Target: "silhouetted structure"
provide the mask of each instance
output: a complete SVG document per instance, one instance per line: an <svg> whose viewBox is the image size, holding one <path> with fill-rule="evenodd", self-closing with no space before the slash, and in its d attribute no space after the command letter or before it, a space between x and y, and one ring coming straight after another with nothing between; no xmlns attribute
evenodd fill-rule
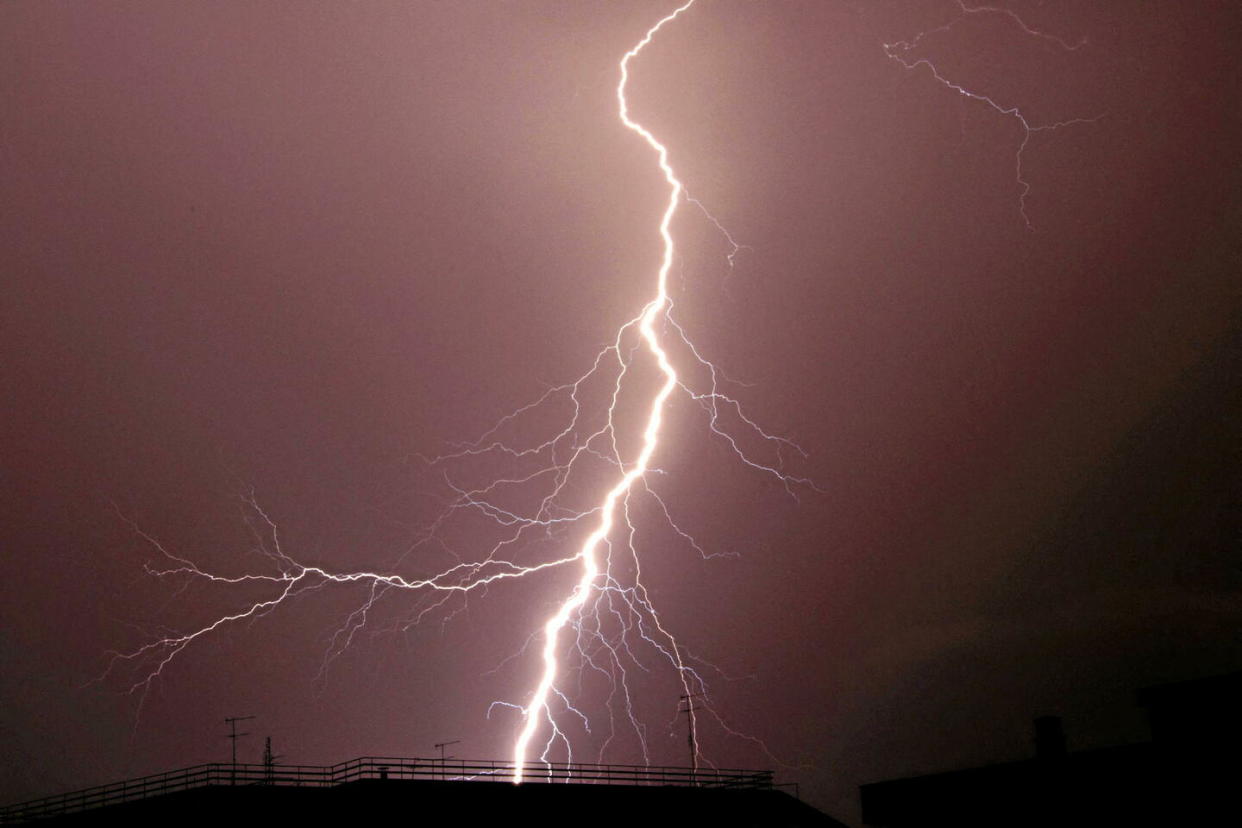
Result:
<svg viewBox="0 0 1242 828"><path fill-rule="evenodd" d="M1148 709L1154 738L1150 743L1068 753L1058 717L1036 718L1036 759L863 785L860 789L863 820L867 825L894 828L910 826L1045 825L1136 825L1235 824L1242 816L1234 791L1242 765L1238 753L1242 732L1242 673L1141 689L1137 701Z"/></svg>
<svg viewBox="0 0 1242 828"><path fill-rule="evenodd" d="M89 825L118 822L128 828L173 824L191 817L197 822L237 825L297 824L301 820L347 824L384 820L403 825L455 814L468 825L534 822L545 825L569 824L580 813L582 825L645 825L681 822L709 825L835 828L839 822L773 787L771 771L759 771L608 765L531 763L523 785L511 785L512 768L505 763L369 757L330 766L208 764L12 806L0 811L0 822Z"/></svg>

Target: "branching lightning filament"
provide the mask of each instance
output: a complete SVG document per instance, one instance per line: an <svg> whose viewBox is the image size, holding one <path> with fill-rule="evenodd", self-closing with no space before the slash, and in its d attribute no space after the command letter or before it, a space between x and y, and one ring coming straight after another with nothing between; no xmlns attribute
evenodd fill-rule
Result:
<svg viewBox="0 0 1242 828"><path fill-rule="evenodd" d="M667 287L668 274L673 262L674 246L670 225L681 197L682 185L669 165L667 149L647 130L629 117L626 89L629 63L651 40L661 28L691 6L695 0L691 0L652 26L641 41L622 57L617 92L619 116L627 128L639 134L658 155L660 168L670 188L669 200L659 226L664 249L657 277L657 292L638 319L642 336L658 364L664 380L651 403L639 456L601 502L599 523L578 552L584 571L571 596L544 625L543 672L532 698L524 710L525 721L514 748L515 782L522 782L529 743L547 710L547 699L557 672L557 648L560 632L573 612L583 605L599 574L598 547L613 530L618 502L646 472L658 444L665 403L677 384L678 376L659 340L653 325L666 311L669 302ZM673 654L688 696L690 692L679 650L672 641Z"/></svg>
<svg viewBox="0 0 1242 828"><path fill-rule="evenodd" d="M1017 105L1006 105L993 97L948 78L931 59L917 54L924 40L933 35L948 32L962 20L972 16L992 16L1005 18L1026 36L1052 43L1063 51L1073 52L1085 45L1085 39L1072 44L1057 36L1032 28L1016 13L1007 9L990 6L969 6L961 0L957 0L959 16L940 26L920 33L912 39L883 44L885 55L908 70L926 69L937 83L965 98L983 104L1001 115L1014 119L1023 132L1014 154L1014 176L1018 189L1018 204L1021 217L1028 231L1035 229L1027 212L1027 199L1032 186L1024 177L1023 165L1024 153L1033 135L1042 132L1052 132L1066 127L1098 121L1103 115L1070 118L1049 123L1032 123Z"/></svg>
<svg viewBox="0 0 1242 828"><path fill-rule="evenodd" d="M662 213L651 218L662 248L651 297L637 315L622 324L585 373L506 415L479 438L424 462L439 474L450 492L438 517L418 532L396 564L405 568L424 566L435 554L451 555L452 563L417 575L311 565L285 549L276 522L251 492L243 497L254 544L271 567L268 571L223 575L176 551L122 515L163 563L147 568L154 576L204 582L222 590L267 590L263 598L243 600L237 608L183 632L160 632L135 649L114 653L102 679L123 674L142 705L155 679L194 642L228 627L264 616L296 597L330 587L358 589L363 597L329 637L320 673L369 626L375 626L379 606L397 596L408 597L391 629L406 629L437 615L444 623L489 589L562 571L577 573L568 593L510 661L524 662L527 648L537 647L538 679L522 701L495 701L489 709L520 716L512 750L512 779L520 783L559 749L572 759L571 727L595 736L600 760L623 727L648 763L651 759L647 727L635 709L636 675L649 673L654 659L688 699L690 734L698 733L696 715L726 736L751 739L731 728L715 709L702 669L716 669L687 651L663 622L645 585L639 553L641 512L661 520L675 542L705 558L732 552L709 551L675 520L675 509L660 495L662 470L654 466L670 401L677 394L706 421L706 434L745 466L794 495L817 488L809 478L788 472L786 465L806 456L795 443L762 429L724 389L729 383L675 319L668 283L676 255L672 222L687 195L669 160L667 147L631 116L626 94L631 63L665 27L689 10L696 0L689 0L656 22L620 60L615 94L619 121L651 149L668 190ZM571 660L577 673L598 676L609 685L602 723L563 681ZM487 530L456 536L454 527L469 520ZM694 735L690 760L695 768L704 760ZM739 250L721 224L703 207L703 214ZM642 371L653 369L656 381L642 382Z"/></svg>

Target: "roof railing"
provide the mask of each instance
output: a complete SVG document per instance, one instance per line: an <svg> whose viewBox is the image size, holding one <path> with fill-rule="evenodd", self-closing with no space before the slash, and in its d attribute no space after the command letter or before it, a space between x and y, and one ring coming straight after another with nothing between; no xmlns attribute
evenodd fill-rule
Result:
<svg viewBox="0 0 1242 828"><path fill-rule="evenodd" d="M451 782L485 781L514 782L515 765L507 761L390 757L362 757L329 766L225 763L204 764L15 804L0 809L0 823L19 823L141 800L179 791L215 786L242 786L271 785L305 787L328 787L366 780L417 780ZM524 767L523 784L583 784L770 789L773 785L772 771L644 765L530 762Z"/></svg>

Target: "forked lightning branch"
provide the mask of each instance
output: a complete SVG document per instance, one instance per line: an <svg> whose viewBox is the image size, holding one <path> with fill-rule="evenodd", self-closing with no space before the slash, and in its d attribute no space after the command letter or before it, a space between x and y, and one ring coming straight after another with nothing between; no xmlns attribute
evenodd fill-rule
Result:
<svg viewBox="0 0 1242 828"><path fill-rule="evenodd" d="M708 558L712 554L678 523L653 478L658 457L671 451L664 424L672 401L680 398L710 438L739 461L742 470L765 477L791 494L819 490L808 477L788 472L784 458L806 455L790 440L764 430L727 391L721 375L674 318L668 278L678 256L673 225L681 204L689 199L664 143L632 115L627 95L632 65L667 28L681 24L696 0L689 0L657 21L619 60L616 99L617 128L627 130L651 152L652 174L661 176L667 188L663 207L650 216L651 248L660 252L657 269L633 277L651 285L648 301L614 333L583 374L514 410L478 439L426 461L441 471L451 490L447 505L410 548L413 553L437 543L454 522L473 521L488 526L489 540L461 553L452 565L423 573L338 569L307 564L282 544L277 524L252 494L245 497L258 547L269 562L267 570L226 575L205 567L133 524L161 563L148 569L156 576L206 582L223 590L264 589L264 598L238 601L236 608L190 630L155 636L137 648L114 654L105 676L126 676L129 690L144 700L154 681L196 641L278 610L293 598L324 589L361 588L362 599L338 624L325 650L324 667L367 627L380 603L406 599L410 608L401 626L407 628L429 618L451 619L471 594L485 599L490 586L521 581L531 605L554 607L510 660L527 666L536 679L520 698L496 701L486 710L516 713L509 775L518 782L557 756L574 761L575 734L591 732L593 718L603 716L606 736L590 760L603 761L618 726L630 733L643 762L652 763L652 747L635 703L634 671L663 670L682 699L661 700L672 718L686 714L692 767L705 760L696 736L696 717L706 716L723 735L744 738L718 714L700 666L664 622L644 581L644 561L669 550L640 542L639 515L655 515L684 547ZM1023 134L1014 156L1018 209L1027 225L1023 152L1033 134L1084 122L1082 118L1032 125L1019 109L950 80L920 51L931 33L947 31L956 21L908 40L883 45L884 54L907 71L926 71L940 86L1019 122ZM1006 20L1026 37L1046 38L1068 52L1079 47L1029 27L1011 11L959 4L959 16L983 15ZM583 682L566 679L587 672L604 678L609 688L604 699L590 698ZM483 483L457 483L452 470L465 464L489 468ZM549 597L549 576L562 571L560 593ZM703 211L737 252L739 246L707 210ZM522 440L506 431L520 422ZM407 565L416 569L420 559L411 554Z"/></svg>
<svg viewBox="0 0 1242 828"><path fill-rule="evenodd" d="M468 516L491 523L501 538L450 567L421 576L369 570L343 571L307 564L283 546L277 525L252 494L244 497L272 570L231 575L210 571L134 524L135 531L158 553L162 564L148 568L156 576L205 580L223 588L265 584L270 594L187 632L159 636L138 648L113 655L107 673L130 675L129 691L145 698L154 681L196 640L274 611L293 597L329 587L364 586L365 599L342 621L329 643L324 664L352 642L378 604L395 593L420 596L409 625L426 618L452 600L509 580L528 580L536 603L547 603L545 572L566 569L578 572L572 586L527 642L538 643L537 681L523 700L494 702L492 708L514 709L521 718L512 750L512 779L519 782L559 747L572 762L574 747L567 722L590 729L584 706L561 686L572 655L574 668L608 676L612 688L605 705L610 729L618 721L631 729L645 763L652 761L646 726L637 718L628 671L665 664L688 703L691 764L702 762L694 718L708 714L724 733L739 736L713 709L709 686L663 621L645 584L635 516L637 500L649 501L679 539L700 555L710 554L673 520L673 512L648 480L661 445L669 399L680 393L703 418L705 430L748 468L771 478L790 493L815 486L809 479L785 472L781 451L802 451L787 439L765 432L722 387L719 374L673 317L668 284L676 253L672 223L685 194L663 143L631 115L627 94L631 64L664 29L686 13L696 1L690 0L655 23L619 60L616 93L618 127L630 130L652 152L653 170L668 184L666 204L650 221L652 244L661 250L658 270L640 278L651 282L650 300L618 330L584 374L511 413L478 440L427 462L446 469L463 461L493 460L499 472L481 487L452 485L452 501L422 535L418 544L430 543L449 522ZM552 533L568 546L533 563L512 552ZM507 425L535 420L544 422L544 438L516 445L500 436ZM589 509L569 507L571 493L580 501L602 464L613 480ZM501 493L522 487L534 493L535 508L521 512L502 504ZM659 381L653 385L637 378L640 359L655 367ZM535 463L517 472L503 471L506 463ZM626 433L623 421L640 421L637 435ZM569 416L558 419L554 409L568 403ZM599 385L609 390L600 395L588 392ZM586 537L572 544L578 526ZM621 446L636 442L638 449L627 452Z"/></svg>

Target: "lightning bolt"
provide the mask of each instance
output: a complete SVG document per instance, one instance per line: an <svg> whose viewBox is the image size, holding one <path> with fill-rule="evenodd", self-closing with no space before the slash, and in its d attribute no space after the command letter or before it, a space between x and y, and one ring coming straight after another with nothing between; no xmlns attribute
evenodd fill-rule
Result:
<svg viewBox="0 0 1242 828"><path fill-rule="evenodd" d="M192 644L227 627L254 621L299 597L329 588L359 587L363 598L330 635L319 674L367 628L388 596L415 595L414 605L385 631L407 629L440 612L444 623L493 586L560 570L577 572L568 594L507 662L537 647L539 677L523 703L497 700L487 710L516 711L520 724L512 749L512 779L522 783L535 760L548 763L551 750L562 744L572 761L571 729L604 734L600 758L615 737L617 717L630 727L646 762L651 762L646 730L633 703L634 670L646 672L643 647L671 667L684 697L697 699L690 707L693 768L706 761L700 752L697 710L725 736L762 743L730 726L713 706L708 684L696 665L724 673L685 650L663 622L645 585L638 547L637 505L647 500L680 542L706 559L732 552L710 552L679 524L657 488L655 460L669 400L678 392L706 419L707 433L748 468L779 483L789 495L818 490L811 478L785 472L787 463L807 456L794 442L764 430L724 388L733 383L696 347L674 315L668 280L676 256L672 224L682 200L695 204L733 246L728 265L741 247L702 203L689 197L671 165L667 147L631 116L626 94L632 63L663 29L695 5L688 0L656 22L620 60L616 99L620 124L643 140L654 154L669 191L656 228L663 247L651 297L636 315L621 325L585 373L505 415L478 438L437 457L420 457L429 468L439 470L451 494L439 516L416 535L393 567L403 566L417 552L444 552L455 560L444 568L417 576L390 571L342 570L306 563L285 548L276 524L251 490L241 496L254 547L271 569L222 575L168 546L125 515L121 516L164 563L146 568L154 577L202 581L225 590L262 589L268 593L185 631L158 631L133 650L113 652L99 681L129 670L128 692L139 695L139 712L155 680ZM607 728L595 728L586 711L558 682L569 658L611 683ZM494 533L480 551L466 557L455 552L451 528L474 515ZM637 388L642 397L637 450L623 451L621 406ZM568 416L542 437L515 439L512 432L528 436L530 420L564 408ZM468 484L461 479L476 464L503 463L513 471ZM603 495L592 501L580 479L602 471L610 482ZM659 382L648 388L631 374L639 360L653 362ZM562 552L564 538L586 522L592 527L573 552ZM534 493L534 507L516 493Z"/></svg>
<svg viewBox="0 0 1242 828"><path fill-rule="evenodd" d="M909 71L925 68L940 85L964 97L985 105L999 114L1013 119L1023 131L1014 155L1015 180L1019 190L1019 211L1027 230L1035 230L1027 212L1027 199L1032 185L1024 178L1023 165L1024 153L1034 133L1055 131L1069 126L1093 123L1101 119L1103 114L1090 117L1078 117L1047 123L1032 123L1017 105L1007 105L986 94L968 88L944 75L930 58L912 56L924 40L934 35L948 32L964 19L974 16L1003 16L1028 36L1053 43L1065 51L1073 52L1087 44L1084 38L1072 44L1059 37L1031 27L1013 10L990 6L969 6L961 0L956 0L960 14L952 20L938 27L921 32L911 40L902 40L883 44L885 55Z"/></svg>
<svg viewBox="0 0 1242 828"><path fill-rule="evenodd" d="M641 40L624 55L619 64L620 78L616 91L619 117L626 127L640 136L657 155L660 169L669 187L669 198L659 225L663 254L656 278L656 293L639 316L627 323L625 328L636 323L664 378L650 405L640 452L630 468L605 495L599 507L599 522L577 553L582 563L582 574L571 595L543 625L544 645L542 650L543 672L531 700L524 710L525 721L514 746L515 783L522 782L529 744L537 729L541 715L549 714L547 699L558 670L557 650L560 633L573 613L583 606L600 573L597 549L613 529L617 504L646 473L658 445L665 404L678 382L678 376L653 326L669 306L667 282L674 255L674 242L670 227L681 198L683 186L668 162L668 150L652 133L631 118L625 92L629 77L629 64L651 41L660 29L691 7L696 0L689 0L652 26ZM687 697L690 693L683 662L674 642L674 655ZM692 754L697 758L697 744Z"/></svg>
<svg viewBox="0 0 1242 828"><path fill-rule="evenodd" d="M667 147L631 115L627 94L631 65L663 30L692 8L697 0L687 0L657 21L619 60L615 95L619 122L649 147L668 190L662 212L651 218L662 248L651 297L611 338L577 380L557 385L506 415L475 440L451 446L449 453L420 459L440 474L449 493L437 518L417 532L389 572L313 565L285 547L276 523L251 491L241 496L254 548L264 558L264 570L221 574L163 543L128 517L120 515L163 563L146 569L154 577L206 583L224 591L264 591L262 597L244 599L233 609L183 631L155 630L137 648L112 652L99 681L126 671L129 693L139 695L139 713L155 680L195 642L229 627L254 621L299 598L327 589L359 589L362 598L329 635L319 675L367 628L378 628L379 608L392 597L406 596L399 618L377 633L406 630L438 615L444 624L493 587L562 571L575 574L567 593L520 648L494 670L536 651L537 678L522 703L497 699L486 712L518 716L511 756L513 781L520 783L561 748L572 758L575 733L595 737L601 761L617 733L618 721L632 733L645 762L651 764L647 732L633 698L648 654L673 674L688 705L692 767L707 763L699 743L700 722L731 738L753 741L772 759L763 743L732 727L714 707L703 667L723 673L687 650L664 623L645 584L638 538L639 504L664 521L676 541L706 559L732 553L710 551L681 526L660 492L661 469L655 465L671 400L678 394L705 423L707 434L747 468L779 484L791 496L820 491L812 479L785 470L807 457L798 444L764 429L726 389L733 384L695 344L675 316L668 277L677 256L672 224L683 201L696 206L732 246L728 266L742 247L700 201L690 197L671 164ZM1016 121L1023 132L1014 160L1020 212L1029 229L1022 156L1033 134L1093 121L1102 116L1035 124L1019 109L950 79L918 51L926 39L970 16L991 16L1069 52L1081 47L1027 25L1016 13L1000 8L959 3L957 18L908 40L884 44L885 55L910 72L925 68L940 85ZM595 711L561 679L575 661L581 675L598 675L611 684L604 727L594 722ZM454 527L472 521L487 526L485 540L470 532L471 554L458 553ZM452 558L448 564L408 574L439 553ZM654 367L654 382L636 376L639 364ZM542 419L559 410L550 431ZM637 412L624 412L638 393ZM586 532L581 542L567 543L578 532ZM481 483L473 468L487 467Z"/></svg>

